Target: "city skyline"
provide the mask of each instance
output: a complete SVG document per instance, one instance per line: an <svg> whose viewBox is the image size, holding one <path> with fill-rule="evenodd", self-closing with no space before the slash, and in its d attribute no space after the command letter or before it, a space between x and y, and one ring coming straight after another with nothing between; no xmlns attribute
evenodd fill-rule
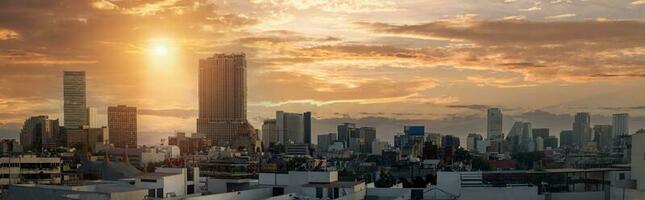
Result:
<svg viewBox="0 0 645 200"><path fill-rule="evenodd" d="M645 6L634 1L579 1L554 3L549 1L538 3L518 1L472 2L443 2L385 1L341 3L291 2L243 1L227 4L222 1L150 1L145 3L100 1L62 1L57 4L29 5L8 1L0 3L0 83L0 132L3 137L17 137L23 121L31 116L48 115L50 119L63 119L62 70L86 71L87 107L97 108L97 125L107 125L107 106L122 104L138 107L140 132L141 144L151 144L178 131L196 132L198 61L217 53L248 53L248 118L255 128L260 128L263 120L271 118L276 110L301 113L310 110L319 120L314 120L313 135L334 132L335 120L358 121L362 118L397 124L422 120L429 129L465 137L470 131L485 135L485 110L489 107L501 107L504 113L503 134L507 134L514 121L531 121L535 127L552 128L552 135L571 125L571 121L561 122L578 112L591 112L591 125L610 124L613 113L630 113L632 132L645 125L642 90L644 65L642 61L645 30L642 14ZM397 129L376 127L380 138L388 138ZM528 120L534 113L542 114L543 123ZM522 29L534 29L535 38L527 38ZM45 8L63 12L47 15L41 11ZM422 12L430 8L443 8L434 13ZM480 31L491 31L494 35L476 34ZM490 12L487 6L506 12ZM513 45L523 45L531 49L517 49ZM571 37L582 30L587 33ZM358 122L357 126L374 126ZM266 12L276 7L277 13ZM42 30L37 35L31 30Z"/></svg>

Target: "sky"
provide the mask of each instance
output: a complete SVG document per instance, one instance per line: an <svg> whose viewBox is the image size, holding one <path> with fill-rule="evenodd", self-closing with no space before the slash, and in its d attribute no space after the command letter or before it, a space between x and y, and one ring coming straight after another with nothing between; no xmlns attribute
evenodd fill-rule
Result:
<svg viewBox="0 0 645 200"><path fill-rule="evenodd" d="M608 124L612 113L630 113L632 131L645 126L645 1L639 0L380 0L63 0L58 1L4 0L0 3L0 137L16 137L25 119L36 114L62 119L62 70L86 70L88 105L97 108L99 125L106 125L106 107L123 104L138 107L139 143L153 144L177 131L195 132L197 110L197 61L217 53L247 53L248 120L257 128L277 110L292 112L312 111L315 118L314 134L334 132L336 123L357 122L359 126L376 126L379 139L388 140L406 124L425 124L428 131L450 133L463 137L471 132L484 133L486 107L501 107L506 117L504 124L506 132L515 120L533 121L535 126L552 128L551 135L569 127L574 112L591 112L594 124Z"/></svg>

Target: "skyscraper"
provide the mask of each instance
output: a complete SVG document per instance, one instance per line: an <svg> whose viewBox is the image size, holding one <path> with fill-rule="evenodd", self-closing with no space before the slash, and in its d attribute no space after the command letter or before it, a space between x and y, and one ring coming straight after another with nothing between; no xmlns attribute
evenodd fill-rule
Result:
<svg viewBox="0 0 645 200"><path fill-rule="evenodd" d="M304 115L300 113L291 113L280 111L276 111L276 128L278 133L279 139L282 144L303 144L305 136L305 130Z"/></svg>
<svg viewBox="0 0 645 200"><path fill-rule="evenodd" d="M349 145L349 143L351 132L355 130L356 126L354 123L344 123L342 124L337 126L338 140L342 142L347 146Z"/></svg>
<svg viewBox="0 0 645 200"><path fill-rule="evenodd" d="M573 131L571 130L564 130L560 132L560 146L563 147L572 147L574 144L574 140Z"/></svg>
<svg viewBox="0 0 645 200"><path fill-rule="evenodd" d="M304 114L303 112L304 122L304 143L309 144L311 144L311 131L312 127L311 116L311 112L305 112Z"/></svg>
<svg viewBox="0 0 645 200"><path fill-rule="evenodd" d="M573 127L573 144L579 148L582 148L586 146L591 140L592 133L591 129L590 114L585 112L580 112L582 113L576 113L574 120Z"/></svg>
<svg viewBox="0 0 645 200"><path fill-rule="evenodd" d="M615 137L629 135L629 114L627 113L621 113L617 114L613 114L612 119L613 137Z"/></svg>
<svg viewBox="0 0 645 200"><path fill-rule="evenodd" d="M246 63L245 54L216 54L211 57L199 60L199 76L198 80L199 100L199 115L197 119L197 134L211 140L213 145L224 146L230 146L233 140L239 135L248 130L250 126L247 121L246 114L246 98L247 94L246 75Z"/></svg>
<svg viewBox="0 0 645 200"><path fill-rule="evenodd" d="M115 147L124 147L135 148L137 145L137 111L136 107L130 107L123 105L119 105L117 106L112 106L108 107L108 120L109 140L112 145L113 143Z"/></svg>
<svg viewBox="0 0 645 200"><path fill-rule="evenodd" d="M481 135L476 133L470 133L469 135L468 133L466 144L467 150L473 152L477 152L478 146L477 147L478 142L482 140L483 139Z"/></svg>
<svg viewBox="0 0 645 200"><path fill-rule="evenodd" d="M487 111L487 139L492 140L503 140L504 136L503 135L502 127L503 123L503 116L501 110L498 108L489 108Z"/></svg>
<svg viewBox="0 0 645 200"><path fill-rule="evenodd" d="M610 152L612 147L612 138L613 134L612 133L613 129L611 125L595 125L593 128L594 136L594 140L596 143L598 150L602 152Z"/></svg>
<svg viewBox="0 0 645 200"><path fill-rule="evenodd" d="M40 152L44 148L54 147L58 145L55 144L61 139L59 138L60 132L59 123L58 119L54 120L48 119L48 116L34 116L27 119L24 123L20 133L20 142L26 152L30 150Z"/></svg>
<svg viewBox="0 0 645 200"><path fill-rule="evenodd" d="M273 142L275 144L280 143L277 132L276 121L275 119L267 119L269 120L264 120L262 127L262 138L263 144L266 150Z"/></svg>
<svg viewBox="0 0 645 200"><path fill-rule="evenodd" d="M64 71L63 78L64 107L64 126L67 128L78 128L84 125L87 125L86 98L86 86L85 71Z"/></svg>
<svg viewBox="0 0 645 200"><path fill-rule="evenodd" d="M98 128L96 123L96 108L91 107L87 107L86 111L87 123L86 125L88 125L90 129L91 128Z"/></svg>
<svg viewBox="0 0 645 200"><path fill-rule="evenodd" d="M508 134L506 139L509 143L511 152L531 152L535 151L535 144L533 139L532 128L532 124L529 122L523 122L519 121L515 122L511 130Z"/></svg>

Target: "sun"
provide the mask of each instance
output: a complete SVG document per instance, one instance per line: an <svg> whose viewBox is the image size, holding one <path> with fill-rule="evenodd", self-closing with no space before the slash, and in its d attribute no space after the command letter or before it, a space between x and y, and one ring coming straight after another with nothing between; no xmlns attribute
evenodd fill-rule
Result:
<svg viewBox="0 0 645 200"><path fill-rule="evenodd" d="M150 51L152 55L157 56L164 56L168 55L169 49L168 45L162 42L159 42L152 44Z"/></svg>

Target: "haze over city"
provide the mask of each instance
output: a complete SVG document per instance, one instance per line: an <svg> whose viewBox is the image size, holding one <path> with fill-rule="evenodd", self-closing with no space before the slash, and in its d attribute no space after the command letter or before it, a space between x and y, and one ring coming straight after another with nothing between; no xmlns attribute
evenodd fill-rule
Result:
<svg viewBox="0 0 645 200"><path fill-rule="evenodd" d="M314 117L313 134L334 132L339 123L348 122L377 127L379 139L389 141L406 124L425 124L430 131L449 133L465 138L468 133L485 131L485 109L499 106L505 113L504 133L508 131L515 120L529 120L536 127L548 127L555 133L570 128L575 112L590 112L594 123L610 123L612 113L630 112L632 127L645 127L645 107L643 88L645 73L645 2L636 0L566 0L532 1L510 0L470 1L312 1L263 0L241 1L162 0L118 1L43 1L7 0L0 3L0 136L17 138L24 120L30 116L43 114L63 120L63 103L62 70L85 70L87 79L87 105L96 108L99 125L107 122L107 106L122 104L138 107L138 139L140 144L154 144L177 131L196 132L198 61L217 53L247 53L248 121L258 129L263 120L274 117L276 109L292 112L312 111Z"/></svg>

